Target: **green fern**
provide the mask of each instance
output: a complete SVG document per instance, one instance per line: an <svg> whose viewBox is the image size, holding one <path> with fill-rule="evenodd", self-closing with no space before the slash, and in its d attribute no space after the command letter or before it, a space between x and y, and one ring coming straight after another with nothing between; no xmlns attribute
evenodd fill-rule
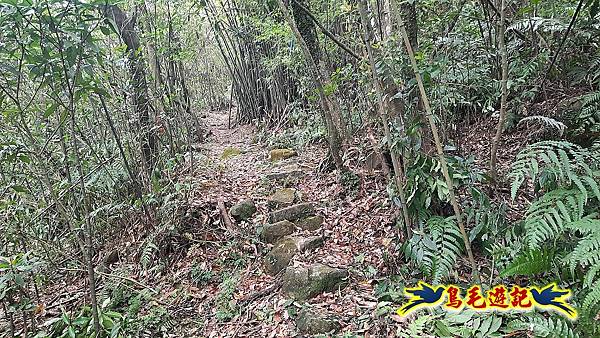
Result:
<svg viewBox="0 0 600 338"><path fill-rule="evenodd" d="M492 312L484 313L477 313L470 309L466 309L458 313L446 313L444 318L436 319L430 321L435 331L435 337L472 337L477 338L500 337L502 336L499 331L502 326L503 321L502 317L497 314Z"/></svg>
<svg viewBox="0 0 600 338"><path fill-rule="evenodd" d="M600 265L600 236L596 234L596 236L592 235L581 240L575 248L570 256L571 268L573 271L575 267L578 264L584 267L592 267L590 266Z"/></svg>
<svg viewBox="0 0 600 338"><path fill-rule="evenodd" d="M533 249L538 249L541 245L549 240L553 240L562 233L569 223L580 221L583 217L585 210L585 197L579 190L571 189L557 189L544 194L541 198L537 200L528 208L524 222L524 227L526 231L525 242Z"/></svg>
<svg viewBox="0 0 600 338"><path fill-rule="evenodd" d="M550 270L553 259L554 260L555 256L554 252L546 250L538 249L524 252L524 253L514 259L509 266L501 272L500 276L504 277L516 275L533 275Z"/></svg>
<svg viewBox="0 0 600 338"><path fill-rule="evenodd" d="M154 238L150 237L146 241L142 249L140 257L140 262L143 268L147 270L150 268L154 261L155 254L158 252L158 248L154 242Z"/></svg>
<svg viewBox="0 0 600 338"><path fill-rule="evenodd" d="M525 330L533 334L534 337L551 338L576 338L580 336L574 331L569 322L559 317L551 317L547 318L540 315L533 315L535 316L527 317L514 321L509 324L509 328L513 330Z"/></svg>
<svg viewBox="0 0 600 338"><path fill-rule="evenodd" d="M594 318L600 309L600 280L597 280L590 289L590 291L586 295L583 301L581 306L581 310L586 317L590 318Z"/></svg>
<svg viewBox="0 0 600 338"><path fill-rule="evenodd" d="M512 181L511 188L511 195L514 200L518 190L525 182L528 177L535 183L543 187L549 185L544 181L544 177L554 177L555 186L576 186L582 193L586 199L592 194L600 201L600 188L597 182L598 174L596 168L600 162L600 153L565 141L541 141L528 146L519 153L516 160L512 165L508 178Z"/></svg>
<svg viewBox="0 0 600 338"><path fill-rule="evenodd" d="M399 328L395 334L399 337L406 338L419 337L423 337L426 333L426 327L429 327L428 323L434 318L430 315L423 315L410 322L406 328Z"/></svg>
<svg viewBox="0 0 600 338"><path fill-rule="evenodd" d="M554 129L558 131L559 135L562 136L567 126L563 123L552 118L544 116L538 115L533 115L535 116L530 116L523 118L519 121L517 125L525 124L529 122L533 122L540 125L544 128Z"/></svg>
<svg viewBox="0 0 600 338"><path fill-rule="evenodd" d="M427 231L423 230L416 230L412 238L404 244L404 254L418 265L426 276L432 279L433 283L437 283L444 277L448 276L458 258L463 252L461 236L453 218L445 218L438 216L434 216L427 220Z"/></svg>
<svg viewBox="0 0 600 338"><path fill-rule="evenodd" d="M574 124L577 128L572 132L576 135L584 134L587 132L596 133L600 132L600 91L596 91L582 96L579 99L581 103L581 110L578 115L574 117Z"/></svg>
<svg viewBox="0 0 600 338"><path fill-rule="evenodd" d="M598 218L599 215L597 213L593 213L583 218L578 221L569 223L567 226L567 228L573 231L578 231L584 235L591 234L600 233L600 221Z"/></svg>

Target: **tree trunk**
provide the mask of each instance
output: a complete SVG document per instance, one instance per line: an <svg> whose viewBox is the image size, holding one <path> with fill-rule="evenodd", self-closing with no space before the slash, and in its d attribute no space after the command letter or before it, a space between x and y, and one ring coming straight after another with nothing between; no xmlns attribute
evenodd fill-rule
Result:
<svg viewBox="0 0 600 338"><path fill-rule="evenodd" d="M282 0L277 0L280 8L297 41L300 46L312 76L312 80L317 90L323 112L324 119L327 125L330 153L338 170L344 170L343 162L340 153L341 144L339 134L332 117L331 111L332 107L331 103L325 94L323 76L311 54L308 46L304 40L289 10Z"/></svg>
<svg viewBox="0 0 600 338"><path fill-rule="evenodd" d="M304 40L315 63L318 65L321 60L321 52L319 47L315 25L309 14L305 11L309 9L308 1L304 0L291 0L290 2L293 18L300 34Z"/></svg>
<svg viewBox="0 0 600 338"><path fill-rule="evenodd" d="M400 208L402 212L405 230L408 236L411 232L411 221L408 212L406 199L404 191L404 184L405 178L402 166L398 158L398 154L394 148L391 132L389 126L389 117L384 106L384 102L383 97L384 93L377 75L374 56L371 45L371 40L372 34L371 25L368 19L366 11L366 0L359 0L358 5L359 10L363 26L364 34L369 61L378 100L379 114L392 159L392 163L394 171L394 177L399 198L401 202Z"/></svg>
<svg viewBox="0 0 600 338"><path fill-rule="evenodd" d="M150 178L156 164L159 144L157 136L152 127L152 123L150 119L149 107L148 89L145 75L146 71L145 63L140 53L141 46L138 35L135 31L135 20L132 18L127 18L126 14L118 7L114 5L106 5L104 8L104 14L108 19L112 21L121 38L126 45L129 56L131 81L134 93L133 97L135 110L138 116L142 134L141 139L141 151L147 177Z"/></svg>
<svg viewBox="0 0 600 338"><path fill-rule="evenodd" d="M324 83L329 83L330 80L324 67L321 66L322 59L321 56L321 51L319 47L315 25L315 20L310 16L308 1L304 0L290 0L293 18L300 34L307 46L310 54L311 55L318 70L321 74ZM342 139L349 139L349 134L344 120L342 117L340 108L336 98L329 98L328 101L330 105L330 111L333 121L339 132Z"/></svg>
<svg viewBox="0 0 600 338"><path fill-rule="evenodd" d="M502 136L507 112L506 110L508 90L507 91L508 69L507 50L505 42L505 17L506 13L505 4L505 0L501 0L500 9L499 40L499 47L501 55L501 67L502 71L501 86L501 103L499 116L499 120L495 136L492 144L490 164L490 176L494 184L498 181L497 172L497 150Z"/></svg>
<svg viewBox="0 0 600 338"><path fill-rule="evenodd" d="M400 9L403 22L404 22L406 31L411 45L415 51L418 49L418 29L416 4L417 0L411 1L402 1L400 5Z"/></svg>

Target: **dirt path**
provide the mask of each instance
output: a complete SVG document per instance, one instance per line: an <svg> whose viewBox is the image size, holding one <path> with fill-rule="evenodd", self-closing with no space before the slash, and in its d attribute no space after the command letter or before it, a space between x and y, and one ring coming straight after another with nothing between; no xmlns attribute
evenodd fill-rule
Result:
<svg viewBox="0 0 600 338"><path fill-rule="evenodd" d="M213 134L207 142L201 145L195 167L193 208L210 211L204 218L203 227L209 226L202 244L192 246L177 267L179 273L193 276L181 281L191 298L185 306L196 309L191 323L203 323L182 326L187 334L212 337L290 337L299 335L296 319L302 308L334 316L339 325L339 332L371 333L377 336L388 336L390 328L385 316L378 319L375 314L378 304L374 287L378 279L395 271L395 228L392 222L393 214L381 175L377 174L370 176L356 168L352 168L363 177L342 190L336 183L335 173L318 174L313 171L326 152L322 145L312 145L297 149L299 156L273 163L268 158L269 150L267 146L253 142L256 138L256 129L250 126L243 126L228 130L226 114L212 113L205 119ZM265 271L265 257L274 247L259 240L258 230L266 224L270 209L267 204L267 197L281 187L293 187L298 191L295 203L310 202L315 206L316 214L324 217L324 224L316 231L295 231L294 236L308 237L318 235L324 238L324 244L318 248L296 253L288 265L300 269L315 263L321 263L350 271L344 288L321 293L316 297L301 302L292 300L281 291L280 284L283 272L274 277ZM254 201L258 211L248 221L234 222L236 234L226 230L219 213L213 206L220 197L228 209L236 203L249 198ZM290 169L302 171L299 178L281 181L269 178L271 174ZM194 271L205 271L211 277L203 283L194 282Z"/></svg>

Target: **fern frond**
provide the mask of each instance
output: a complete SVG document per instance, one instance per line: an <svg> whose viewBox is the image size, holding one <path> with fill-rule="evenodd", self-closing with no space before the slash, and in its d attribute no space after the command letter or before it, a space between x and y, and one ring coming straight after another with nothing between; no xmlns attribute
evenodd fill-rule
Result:
<svg viewBox="0 0 600 338"><path fill-rule="evenodd" d="M143 247L140 257L140 262L143 268L148 270L151 266L153 262L153 258L155 257L155 253L158 252L158 247L154 243L152 238L149 238Z"/></svg>
<svg viewBox="0 0 600 338"><path fill-rule="evenodd" d="M417 337L421 337L427 334L426 327L429 327L428 323L432 321L433 317L430 315L423 315L410 322L406 328L399 328L396 333L397 337L408 338Z"/></svg>
<svg viewBox="0 0 600 338"><path fill-rule="evenodd" d="M595 213L586 216L579 220L568 224L566 226L569 230L582 232L580 233L588 235L586 234L600 233L600 219L596 218L599 216Z"/></svg>
<svg viewBox="0 0 600 338"><path fill-rule="evenodd" d="M583 282L583 287L586 288L590 288L596 281L600 274L600 265L596 265L591 267L590 268L586 274L585 274Z"/></svg>
<svg viewBox="0 0 600 338"><path fill-rule="evenodd" d="M567 26L559 20L552 18L534 17L518 20L517 20L509 26L507 28L507 33L513 31L517 31L523 34L527 32L533 31L542 33L543 32L560 32L566 30Z"/></svg>
<svg viewBox="0 0 600 338"><path fill-rule="evenodd" d="M600 91L596 91L579 97L581 104L581 109L578 113L578 115L574 117L574 125L577 127L574 131L575 134L582 134L588 131L596 132L600 131ZM600 72L597 73L600 79Z"/></svg>
<svg viewBox="0 0 600 338"><path fill-rule="evenodd" d="M584 213L584 198L579 190L572 189L568 190L564 189L556 189L545 194L537 200L528 208L524 222L524 226L526 230L525 240L532 249L536 249L540 247L542 243L555 238L564 232L566 225L572 222L580 221Z"/></svg>
<svg viewBox="0 0 600 338"><path fill-rule="evenodd" d="M549 270L551 266L551 264L555 257L554 252L545 250L530 250L516 257L507 268L500 273L500 277L504 277L516 275L534 275Z"/></svg>
<svg viewBox="0 0 600 338"><path fill-rule="evenodd" d="M600 105L600 91L596 92L593 92L589 94L584 95L580 97L581 102L583 107L587 106L591 106Z"/></svg>
<svg viewBox="0 0 600 338"><path fill-rule="evenodd" d="M405 243L404 252L407 257L418 265L426 276L432 279L433 283L437 283L443 278L449 275L450 272L463 251L461 236L453 218L445 218L438 216L434 216L427 220L427 231L416 231L412 238Z"/></svg>
<svg viewBox="0 0 600 338"><path fill-rule="evenodd" d="M573 329L568 321L559 317L552 317L546 318L539 315L531 317L525 317L525 320L523 319L511 322L509 326L511 329L522 330L526 330L532 333L535 337L552 338L578 338L579 336Z"/></svg>
<svg viewBox="0 0 600 338"><path fill-rule="evenodd" d="M518 122L517 126L529 122L533 122L550 129L554 129L558 131L560 136L562 136L567 126L563 123L552 118L540 115L533 115L535 116L530 116L523 118Z"/></svg>
<svg viewBox="0 0 600 338"><path fill-rule="evenodd" d="M512 181L511 188L511 195L514 200L516 193L527 178L531 178L534 182L538 182L542 185L539 174L543 171L554 173L556 176L557 185L565 187L576 186L586 198L589 194L588 187L598 199L600 190L597 181L598 173L595 171L598 165L598 160L600 160L600 153L591 148L583 148L578 145L564 141L541 141L528 146L518 153L516 160L512 165L508 178Z"/></svg>
<svg viewBox="0 0 600 338"><path fill-rule="evenodd" d="M600 81L600 53L597 51L590 62L590 66L588 69L592 70L596 70L590 72L590 79L592 83L594 83Z"/></svg>
<svg viewBox="0 0 600 338"><path fill-rule="evenodd" d="M583 301L581 308L581 312L593 318L600 309L600 279L590 288L591 291L587 293Z"/></svg>
<svg viewBox="0 0 600 338"><path fill-rule="evenodd" d="M591 266L600 265L600 236L597 232L595 235L591 235L581 240L570 255L570 267L573 272L577 264L585 268Z"/></svg>

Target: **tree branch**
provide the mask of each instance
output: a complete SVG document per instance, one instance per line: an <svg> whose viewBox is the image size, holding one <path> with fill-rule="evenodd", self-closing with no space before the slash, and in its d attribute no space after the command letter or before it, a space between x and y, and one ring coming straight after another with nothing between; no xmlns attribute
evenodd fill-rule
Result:
<svg viewBox="0 0 600 338"><path fill-rule="evenodd" d="M310 19L320 28L322 32L341 48L348 53L357 60L363 59L358 55L346 45L344 43L337 39L337 37L322 25L312 13L297 0L292 0L301 10L305 12Z"/></svg>

